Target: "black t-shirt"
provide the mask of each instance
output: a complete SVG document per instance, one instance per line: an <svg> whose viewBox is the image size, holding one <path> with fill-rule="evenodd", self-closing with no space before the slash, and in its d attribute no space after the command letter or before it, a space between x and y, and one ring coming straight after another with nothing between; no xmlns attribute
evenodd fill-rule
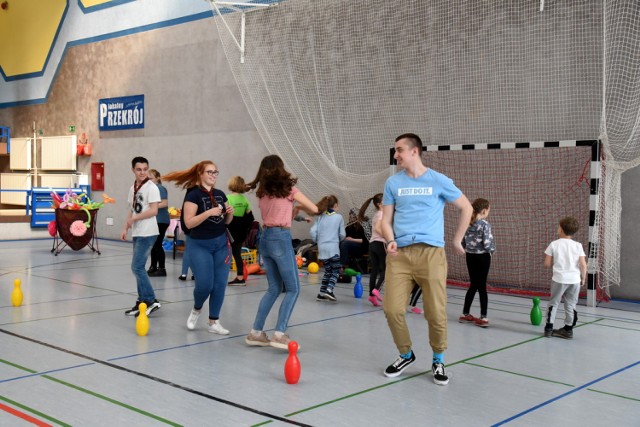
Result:
<svg viewBox="0 0 640 427"><path fill-rule="evenodd" d="M218 205L222 205L223 213L227 199L225 193L220 190L213 188L211 194L204 189L199 187L187 193L185 200L197 205L197 209L196 216ZM225 217L223 215L215 217L210 217L194 228L190 229L189 237L195 239L209 239L217 237L226 232Z"/></svg>

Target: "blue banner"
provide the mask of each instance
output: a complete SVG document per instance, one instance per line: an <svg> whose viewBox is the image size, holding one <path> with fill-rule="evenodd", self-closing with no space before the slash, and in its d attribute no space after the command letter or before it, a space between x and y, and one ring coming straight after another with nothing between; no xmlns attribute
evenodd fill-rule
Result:
<svg viewBox="0 0 640 427"><path fill-rule="evenodd" d="M144 94L124 97L99 99L99 130L104 131L130 129L139 129L144 128Z"/></svg>

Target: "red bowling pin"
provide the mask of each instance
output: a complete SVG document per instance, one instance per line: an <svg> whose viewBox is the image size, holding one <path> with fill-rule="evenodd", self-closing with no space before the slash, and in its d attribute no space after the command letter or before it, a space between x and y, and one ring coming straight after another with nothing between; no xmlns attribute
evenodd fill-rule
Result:
<svg viewBox="0 0 640 427"><path fill-rule="evenodd" d="M286 361L284 368L285 379L288 384L297 384L299 380L301 372L301 367L300 362L297 356L298 346L297 341L290 341L288 345L289 355Z"/></svg>

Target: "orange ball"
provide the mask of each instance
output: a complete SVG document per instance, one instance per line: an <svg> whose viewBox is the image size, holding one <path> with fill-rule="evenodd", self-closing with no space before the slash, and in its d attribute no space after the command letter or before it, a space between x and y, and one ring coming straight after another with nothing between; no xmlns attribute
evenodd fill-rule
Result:
<svg viewBox="0 0 640 427"><path fill-rule="evenodd" d="M302 257L298 256L296 256L296 263L298 267L299 268L303 266L303 261Z"/></svg>

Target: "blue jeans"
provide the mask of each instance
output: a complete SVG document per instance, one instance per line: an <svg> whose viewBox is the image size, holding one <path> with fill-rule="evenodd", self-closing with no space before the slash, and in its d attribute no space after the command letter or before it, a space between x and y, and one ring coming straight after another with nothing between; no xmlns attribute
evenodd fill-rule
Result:
<svg viewBox="0 0 640 427"><path fill-rule="evenodd" d="M188 275L188 271L190 267L189 247L188 242L189 240L188 235L185 234L184 237L185 246L184 247L182 263L182 269L181 274L185 276Z"/></svg>
<svg viewBox="0 0 640 427"><path fill-rule="evenodd" d="M209 299L209 318L217 320L219 317L225 294L231 263L231 254L226 233L211 239L189 239L189 248L190 265L195 276L194 301L194 308L199 311L203 306L208 297Z"/></svg>
<svg viewBox="0 0 640 427"><path fill-rule="evenodd" d="M152 248L157 238L157 234L152 236L133 237L133 255L131 265L131 269L136 279L137 284L138 300L148 302L156 300L155 294L145 267L147 259L148 259Z"/></svg>
<svg viewBox="0 0 640 427"><path fill-rule="evenodd" d="M263 260L268 282L268 288L259 305L253 327L254 330L262 331L267 317L276 300L281 295L284 284L285 296L280 306L275 330L284 333L287 328L289 320L298 297L300 287L297 267L289 229L277 227L264 228L259 244L259 250Z"/></svg>

